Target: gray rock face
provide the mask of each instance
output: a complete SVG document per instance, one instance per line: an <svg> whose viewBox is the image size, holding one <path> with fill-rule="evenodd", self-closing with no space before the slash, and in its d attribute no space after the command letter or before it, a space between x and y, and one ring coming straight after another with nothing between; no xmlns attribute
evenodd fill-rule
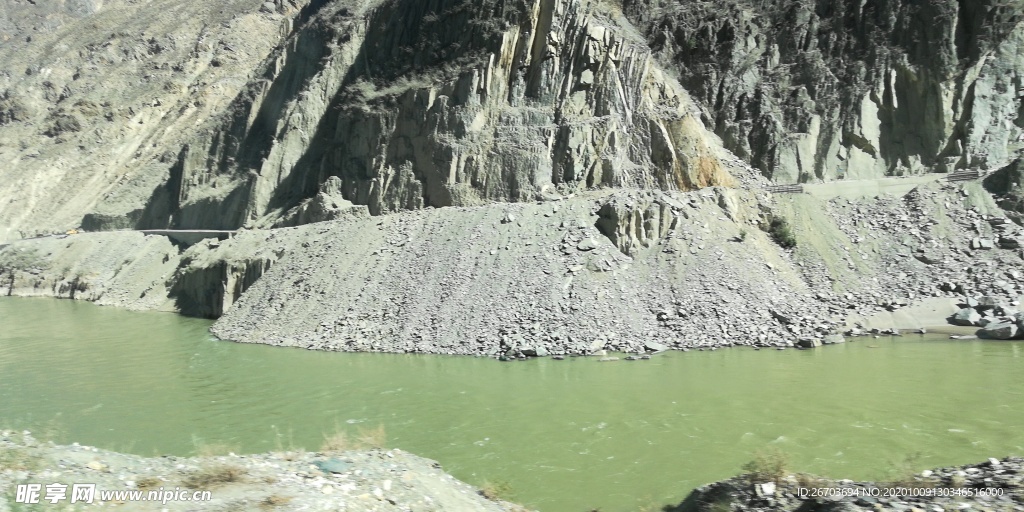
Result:
<svg viewBox="0 0 1024 512"><path fill-rule="evenodd" d="M814 179L858 178L923 172L926 168L952 169L980 167L996 169L1012 159L1013 146L1024 124L1019 116L1020 101L1016 87L1024 70L1024 29L1014 23L1022 17L1019 8L1003 5L997 0L960 1L932 0L915 4L894 0L837 0L826 7L798 0L769 1L741 0L726 4L713 0L685 1L625 0L626 15L643 30L661 61L679 70L682 83L706 110L702 119L723 138L725 146L778 182L793 183Z"/></svg>
<svg viewBox="0 0 1024 512"><path fill-rule="evenodd" d="M998 0L905 2L838 0L826 9L801 1L626 0L623 14L608 2L593 0L474 1L340 0L329 2L240 0L224 6L201 2L104 0L69 0L62 2L11 2L0 22L0 60L11 68L0 76L0 139L22 142L0 146L0 195L15 199L0 206L0 234L85 227L96 230L148 227L212 228L287 226L344 217L358 204L374 215L408 209L556 199L580 191L609 186L671 191L758 182L747 162L780 183L1002 167L1021 151L1022 117L1019 87L1024 67L1024 33L1019 12ZM984 238L1002 249L1019 247L1019 238ZM320 187L331 177L338 178L337 198Z"/></svg>
<svg viewBox="0 0 1024 512"><path fill-rule="evenodd" d="M298 30L261 77L233 105L234 114L184 146L171 170L167 191L178 191L178 203L162 213L166 221L182 227L207 222L215 210L225 222L241 225L296 207L296 202L314 196L322 180L339 177L343 197L375 214L428 207L472 205L490 201L533 201L583 189L606 186L683 190L736 183L734 174L746 174L698 119L699 110L679 84L654 63L647 45L623 19L606 17L601 4L590 0L547 0L532 6L489 0L483 2L390 0L369 10L365 18L352 13L341 3L333 4ZM453 22L471 18L476 30L454 30ZM221 191L211 198L210 185L215 183Z"/></svg>

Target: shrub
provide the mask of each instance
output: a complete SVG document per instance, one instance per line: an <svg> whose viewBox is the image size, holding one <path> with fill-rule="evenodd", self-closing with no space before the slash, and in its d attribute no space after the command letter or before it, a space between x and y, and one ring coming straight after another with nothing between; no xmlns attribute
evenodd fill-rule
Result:
<svg viewBox="0 0 1024 512"><path fill-rule="evenodd" d="M772 219L769 228L769 232L773 239L781 246L788 249L797 246L797 241L787 220L777 217Z"/></svg>
<svg viewBox="0 0 1024 512"><path fill-rule="evenodd" d="M150 476L139 478L136 482L136 488L140 490L147 490L154 489L163 485L163 481L158 478Z"/></svg>
<svg viewBox="0 0 1024 512"><path fill-rule="evenodd" d="M494 481L494 482L487 480L481 486L479 493L487 499L494 501L510 501L514 496L514 495L511 485L505 481Z"/></svg>
<svg viewBox="0 0 1024 512"><path fill-rule="evenodd" d="M747 473L749 479L753 482L773 482L777 483L786 475L790 461L788 454L777 448L772 448L755 453L754 459L743 466L743 468Z"/></svg>

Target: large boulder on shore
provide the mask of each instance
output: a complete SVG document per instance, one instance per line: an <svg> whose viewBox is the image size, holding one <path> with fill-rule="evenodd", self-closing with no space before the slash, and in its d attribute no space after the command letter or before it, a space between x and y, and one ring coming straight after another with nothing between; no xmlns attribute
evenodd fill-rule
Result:
<svg viewBox="0 0 1024 512"><path fill-rule="evenodd" d="M974 308L968 307L960 310L951 317L951 322L956 325L965 326L974 326L981 320L981 316Z"/></svg>
<svg viewBox="0 0 1024 512"><path fill-rule="evenodd" d="M982 337L989 339L995 339L1006 340L1014 338L1018 332L1018 328L1017 324L1008 322L990 323L979 333Z"/></svg>
<svg viewBox="0 0 1024 512"><path fill-rule="evenodd" d="M827 345L845 343L846 341L843 335L839 334L828 334L823 339L823 344Z"/></svg>
<svg viewBox="0 0 1024 512"><path fill-rule="evenodd" d="M822 346L821 340L816 338L801 338L796 342L796 346L803 348L814 348Z"/></svg>

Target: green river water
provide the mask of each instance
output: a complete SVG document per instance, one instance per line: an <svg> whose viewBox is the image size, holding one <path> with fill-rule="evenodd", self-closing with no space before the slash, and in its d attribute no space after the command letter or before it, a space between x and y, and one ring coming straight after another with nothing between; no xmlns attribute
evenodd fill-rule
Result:
<svg viewBox="0 0 1024 512"><path fill-rule="evenodd" d="M599 363L587 358L506 363L465 357L324 353L216 341L206 332L210 322L159 313L135 313L70 301L1 298L0 303L0 426L41 430L57 426L57 442L76 442L145 455L164 454L191 455L203 444L226 444L245 454L291 447L317 450L327 433L384 425L389 445L440 461L446 470L469 483L507 481L521 503L544 511L633 510L645 506L679 503L694 486L737 474L754 453L773 445L790 454L794 468L837 477L880 478L911 454L919 454L920 469L1024 453L1024 342L947 341L938 337L871 339L808 351L735 349L665 354L648 361Z"/></svg>

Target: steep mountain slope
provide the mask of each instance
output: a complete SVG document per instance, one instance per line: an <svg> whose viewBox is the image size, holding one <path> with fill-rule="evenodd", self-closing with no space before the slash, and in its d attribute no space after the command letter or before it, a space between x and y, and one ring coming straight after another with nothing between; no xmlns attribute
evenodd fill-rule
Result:
<svg viewBox="0 0 1024 512"><path fill-rule="evenodd" d="M911 2L891 0L624 0L626 16L641 28L658 56L706 110L702 120L724 139L726 147L781 184L819 179L864 178L970 168L998 169L1020 153L1024 122L1021 98L1024 94L1024 5L1020 0L924 0Z"/></svg>
<svg viewBox="0 0 1024 512"><path fill-rule="evenodd" d="M343 199L368 207L372 214L418 208L543 199L598 185L682 189L734 182L720 160L727 157L695 117L696 110L683 89L652 64L647 46L626 24L607 18L594 2L575 0L512 2L449 0L431 2L392 0L359 11L335 2L295 35L267 69L232 106L230 115L189 142L180 154L166 189L172 196L165 211L152 210L140 222L180 227L288 224L300 202L313 196L329 177L339 177Z"/></svg>
<svg viewBox="0 0 1024 512"><path fill-rule="evenodd" d="M727 166L743 176L743 166L722 163L732 159L696 118L697 109L683 89L654 65L646 43L622 16L609 16L606 5L586 0L538 0L531 2L391 0L377 3L337 2L311 4L305 15L281 5L293 18L239 2L219 11L186 12L193 3L168 4L179 12L136 19L132 6L108 6L51 30L49 37L63 41L53 49L36 39L22 43L17 61L44 61L60 54L64 68L47 68L35 82L8 73L3 138L10 167L2 170L17 201L0 211L0 225L29 231L81 225L90 230L136 227L230 227L295 223L288 212L313 196L329 176L341 178L343 199L368 206L372 214L414 208L550 198L588 187L623 186L676 190L735 183ZM101 22L126 18L136 25L120 28L126 42L107 41ZM98 52L67 56L78 45L63 37L74 29L97 40L79 43ZM286 31L295 15L295 32L261 65L254 64ZM81 70L92 66L104 72L89 84L98 90L89 96ZM206 17L173 29L158 24L185 17ZM219 43L207 42L210 22L218 22ZM38 143L14 142L45 131L49 136ZM271 34L250 37L275 22L280 24ZM247 50L242 58L227 59L239 45ZM194 38L202 42L185 52L185 42Z"/></svg>
<svg viewBox="0 0 1024 512"><path fill-rule="evenodd" d="M231 0L220 2L200 2L180 0L72 0L57 2L6 0L0 10L0 131L0 223L0 241L42 231L62 230L80 226L86 213L95 212L112 218L111 227L129 227L134 224L122 214L148 206L153 189L168 178L167 171L184 137L224 110L252 78L252 73L289 31L302 6L293 2L265 3L260 0Z"/></svg>

